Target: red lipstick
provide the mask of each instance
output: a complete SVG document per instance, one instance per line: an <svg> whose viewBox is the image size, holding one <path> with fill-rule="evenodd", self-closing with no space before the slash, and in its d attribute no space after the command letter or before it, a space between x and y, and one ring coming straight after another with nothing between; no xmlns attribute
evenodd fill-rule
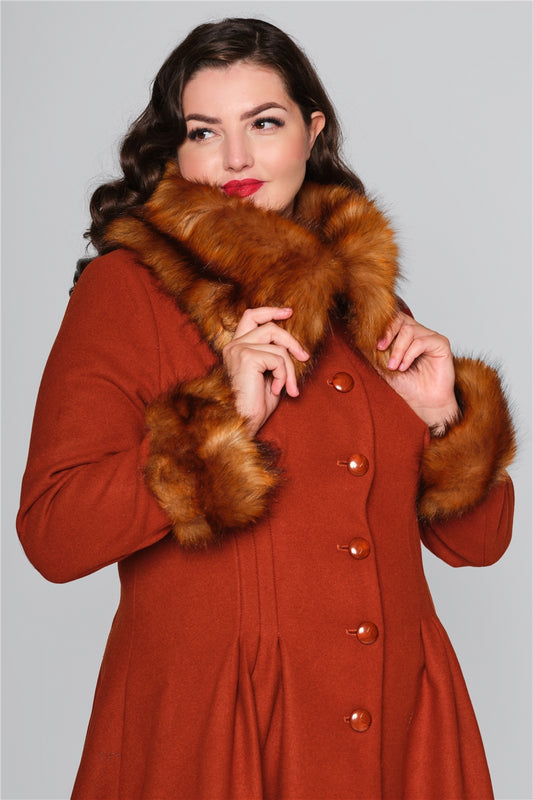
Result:
<svg viewBox="0 0 533 800"><path fill-rule="evenodd" d="M242 181L234 180L229 182L222 186L223 191L229 196L247 197L255 193L260 189L264 182L253 179L247 179Z"/></svg>

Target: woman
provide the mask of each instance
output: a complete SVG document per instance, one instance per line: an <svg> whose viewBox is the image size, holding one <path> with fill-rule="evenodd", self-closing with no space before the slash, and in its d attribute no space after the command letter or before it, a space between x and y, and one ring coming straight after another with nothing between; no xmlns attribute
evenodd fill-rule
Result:
<svg viewBox="0 0 533 800"><path fill-rule="evenodd" d="M328 799L333 798L490 798L492 793L479 733L458 664L433 607L423 574L419 539L451 565L492 563L504 553L510 538L514 494L505 470L513 457L515 437L497 374L482 362L452 357L447 339L415 323L396 296L396 250L390 226L338 155L338 129L333 109L308 60L285 34L263 21L234 19L198 27L171 55L156 77L150 104L129 132L121 152L122 178L97 190L92 201L91 240L99 253L77 282L40 389L19 519L20 538L30 559L49 580L68 581L118 561L122 592L101 670L74 798Z"/></svg>

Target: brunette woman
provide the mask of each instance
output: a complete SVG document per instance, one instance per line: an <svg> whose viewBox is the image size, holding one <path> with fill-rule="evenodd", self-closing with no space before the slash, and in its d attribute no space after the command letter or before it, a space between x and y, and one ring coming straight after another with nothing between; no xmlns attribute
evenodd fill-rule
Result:
<svg viewBox="0 0 533 800"><path fill-rule="evenodd" d="M90 239L99 254L77 281L41 385L19 517L20 538L32 563L51 581L69 581L117 561L123 591L103 661L74 798L89 800L314 800L451 800L491 798L492 790L478 729L456 657L433 608L423 573L420 541L451 565L491 564L504 553L511 535L513 492L506 470L515 450L512 426L497 374L480 361L453 358L447 339L415 322L396 295L397 251L390 225L339 156L336 115L310 63L286 34L259 20L233 19L197 27L166 61L155 80L151 101L123 141L121 179L100 187L92 198Z"/></svg>

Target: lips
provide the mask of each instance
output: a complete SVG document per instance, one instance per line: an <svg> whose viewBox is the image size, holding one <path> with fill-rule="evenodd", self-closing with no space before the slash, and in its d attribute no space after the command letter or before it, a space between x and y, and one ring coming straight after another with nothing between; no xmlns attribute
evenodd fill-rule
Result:
<svg viewBox="0 0 533 800"><path fill-rule="evenodd" d="M235 180L227 183L222 187L223 191L229 196L247 197L255 193L260 189L264 182L252 179L247 179L240 181Z"/></svg>

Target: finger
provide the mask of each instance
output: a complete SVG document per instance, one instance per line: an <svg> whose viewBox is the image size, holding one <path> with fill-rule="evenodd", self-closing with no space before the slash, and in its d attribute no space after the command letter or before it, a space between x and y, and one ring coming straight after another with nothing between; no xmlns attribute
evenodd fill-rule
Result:
<svg viewBox="0 0 533 800"><path fill-rule="evenodd" d="M398 312L393 320L377 343L377 348L380 350L386 350L391 344L404 324L412 318L410 318L402 312Z"/></svg>
<svg viewBox="0 0 533 800"><path fill-rule="evenodd" d="M406 345L403 351L393 352L394 357L397 362L395 367L388 366L390 370L396 368L400 371L404 371L408 369L416 359L423 355L433 358L442 358L451 356L451 352L448 340L444 337L434 332L421 328L423 335L420 335L420 331L415 328L413 337L410 343L406 341Z"/></svg>
<svg viewBox="0 0 533 800"><path fill-rule="evenodd" d="M414 340L415 335L413 326L406 324L402 324L400 328L397 332L392 344L390 356L387 366L389 370L396 370L402 362L408 349Z"/></svg>
<svg viewBox="0 0 533 800"><path fill-rule="evenodd" d="M275 371L272 371L273 378L271 386L272 395L279 396L284 387L288 396L295 398L300 394L294 374L291 375L289 370L287 370L284 375Z"/></svg>
<svg viewBox="0 0 533 800"><path fill-rule="evenodd" d="M279 395L284 386L289 395L295 397L299 395L294 366L286 349L272 344L264 344L260 345L240 345L232 351L228 349L228 357L225 364L239 384L245 384L250 379L246 376L261 375L269 371L272 375L270 389L275 396Z"/></svg>
<svg viewBox="0 0 533 800"><path fill-rule="evenodd" d="M262 360L255 363L261 373L271 372L270 383L270 391L275 397L279 396L284 388L289 396L296 397L300 394L297 384L294 367L286 352L282 353L264 352L261 353Z"/></svg>
<svg viewBox="0 0 533 800"><path fill-rule="evenodd" d="M271 373L270 382L270 390L273 395L278 397L285 386L288 394L290 389L294 390L290 380L288 380L287 367L284 362L280 362L269 369Z"/></svg>
<svg viewBox="0 0 533 800"><path fill-rule="evenodd" d="M234 338L226 347L245 345L268 345L273 344L281 347L287 350L299 361L304 361L308 359L309 355L306 350L302 347L295 337L283 328L281 328L274 322L268 322L258 326L245 334Z"/></svg>
<svg viewBox="0 0 533 800"><path fill-rule="evenodd" d="M271 321L289 319L293 312L291 308L273 307L268 306L246 309L238 324L234 334L236 338L240 337L262 325Z"/></svg>
<svg viewBox="0 0 533 800"><path fill-rule="evenodd" d="M403 372L409 369L418 357L419 358L425 351L425 347L423 341L420 339L414 339L402 355L398 357L398 362L396 367L388 367L391 369L396 369L400 372Z"/></svg>

